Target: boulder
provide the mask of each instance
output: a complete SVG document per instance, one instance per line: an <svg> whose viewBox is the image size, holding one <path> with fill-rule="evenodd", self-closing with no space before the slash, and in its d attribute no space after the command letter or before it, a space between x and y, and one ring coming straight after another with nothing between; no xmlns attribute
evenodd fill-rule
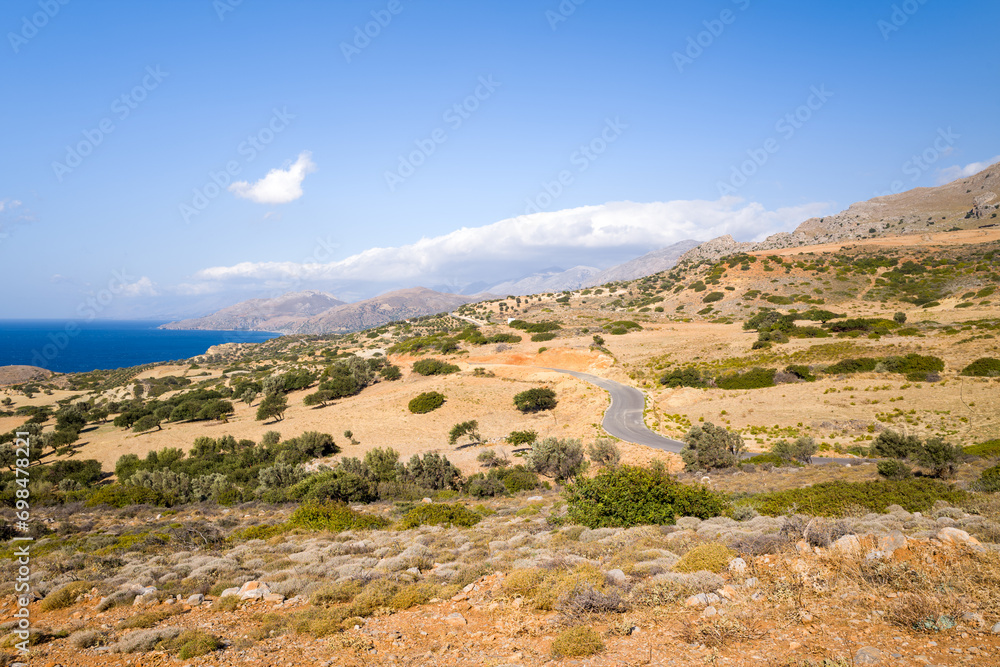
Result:
<svg viewBox="0 0 1000 667"><path fill-rule="evenodd" d="M258 581L248 581L240 588L237 594L242 600L255 599L261 599L271 592L269 587L265 583Z"/></svg>

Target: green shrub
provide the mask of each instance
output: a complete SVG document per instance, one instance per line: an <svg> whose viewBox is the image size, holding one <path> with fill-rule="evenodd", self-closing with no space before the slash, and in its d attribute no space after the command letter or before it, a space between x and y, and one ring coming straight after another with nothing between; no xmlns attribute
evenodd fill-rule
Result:
<svg viewBox="0 0 1000 667"><path fill-rule="evenodd" d="M723 427L717 426L710 422L706 422L702 425L695 425L685 436L686 446L681 450L680 455L688 470L705 470L736 467L745 448L742 437L737 433L729 431Z"/></svg>
<svg viewBox="0 0 1000 667"><path fill-rule="evenodd" d="M544 333L559 330L562 328L559 323L548 321L533 323L529 323L523 320L517 319L509 323L510 327L522 330L528 333Z"/></svg>
<svg viewBox="0 0 1000 667"><path fill-rule="evenodd" d="M538 436L537 432L533 430L526 430L522 431L513 431L506 437L506 442L512 445L530 444L536 441Z"/></svg>
<svg viewBox="0 0 1000 667"><path fill-rule="evenodd" d="M415 373L425 376L453 374L460 371L460 367L454 364L447 363L435 358L420 359L414 363L412 369Z"/></svg>
<svg viewBox="0 0 1000 667"><path fill-rule="evenodd" d="M169 507L175 500L156 490L140 486L125 485L118 483L101 487L88 498L85 505L92 507L103 504L120 508L144 504Z"/></svg>
<svg viewBox="0 0 1000 667"><path fill-rule="evenodd" d="M833 481L802 488L760 494L752 498L753 505L761 513L777 517L790 512L799 512L819 516L841 516L860 506L870 512L881 513L890 505L898 504L908 511L928 511L938 499L955 504L967 499L968 493L938 481L924 478L855 482Z"/></svg>
<svg viewBox="0 0 1000 667"><path fill-rule="evenodd" d="M908 375L914 374L925 375L931 373L936 373L944 370L944 362L940 358L933 356L924 356L912 353L902 357L887 357L882 362L888 372L902 373Z"/></svg>
<svg viewBox="0 0 1000 667"><path fill-rule="evenodd" d="M557 406L556 394L551 388L535 388L515 394L513 401L518 410L525 413L535 412L552 409Z"/></svg>
<svg viewBox="0 0 1000 667"><path fill-rule="evenodd" d="M814 439L810 437L805 436L797 438L794 442L789 442L785 440L780 440L772 446L772 453L791 461L796 461L802 463L811 463L812 456L816 454L818 448Z"/></svg>
<svg viewBox="0 0 1000 667"><path fill-rule="evenodd" d="M418 527L422 525L437 525L470 527L480 522L483 517L460 504L429 503L420 505L407 512L401 520L399 525L400 529L409 529Z"/></svg>
<svg viewBox="0 0 1000 667"><path fill-rule="evenodd" d="M218 637L200 630L193 629L184 631L178 636L163 643L162 647L168 651L175 654L177 658L184 660L210 653L222 648L223 644Z"/></svg>
<svg viewBox="0 0 1000 667"><path fill-rule="evenodd" d="M533 471L552 477L558 482L575 476L583 469L585 464L583 446L579 440L573 439L559 439L550 437L533 444L529 459Z"/></svg>
<svg viewBox="0 0 1000 667"><path fill-rule="evenodd" d="M713 303L722 300L725 296L724 292L711 292L701 299L705 303Z"/></svg>
<svg viewBox="0 0 1000 667"><path fill-rule="evenodd" d="M982 492L996 492L1000 491L1000 464L984 470L979 480L973 484L973 489Z"/></svg>
<svg viewBox="0 0 1000 667"><path fill-rule="evenodd" d="M721 496L702 486L689 486L678 483L664 468L646 468L630 466L603 469L593 478L579 477L563 491L568 501L568 517L571 522L592 528L609 527L630 527L640 525L660 525L673 524L678 516L694 516L704 519L723 514L725 502Z"/></svg>
<svg viewBox="0 0 1000 667"><path fill-rule="evenodd" d="M675 369L660 378L660 383L665 386L670 388L685 387L705 387L706 383L699 370L692 368L684 368L682 369Z"/></svg>
<svg viewBox="0 0 1000 667"><path fill-rule="evenodd" d="M412 399L408 404L408 408L411 413L418 414L424 414L432 411L444 404L446 397L442 394L438 392L425 392Z"/></svg>
<svg viewBox="0 0 1000 667"><path fill-rule="evenodd" d="M729 390L763 388L774 386L774 377L776 370L767 368L753 368L741 374L736 373L720 377L716 379L716 385L720 388Z"/></svg>
<svg viewBox="0 0 1000 667"><path fill-rule="evenodd" d="M816 376L811 373L809 366L805 365L790 365L785 368L785 372L794 375L803 381L812 382L816 380Z"/></svg>
<svg viewBox="0 0 1000 667"><path fill-rule="evenodd" d="M970 455L986 457L1000 457L1000 439L994 439L970 446L965 447L965 453Z"/></svg>
<svg viewBox="0 0 1000 667"><path fill-rule="evenodd" d="M597 654L605 649L604 642L596 631L589 627L579 626L562 631L557 635L553 642L551 651L554 658L573 657L582 657Z"/></svg>
<svg viewBox="0 0 1000 667"><path fill-rule="evenodd" d="M880 433L872 444L870 452L872 456L898 459L902 459L919 453L921 449L921 443L919 437L912 435L904 435L892 430L885 430Z"/></svg>
<svg viewBox="0 0 1000 667"><path fill-rule="evenodd" d="M306 502L295 510L288 521L289 526L305 528L311 530L337 532L352 530L378 529L388 526L389 522L383 518L354 511L345 504L332 502Z"/></svg>
<svg viewBox="0 0 1000 667"><path fill-rule="evenodd" d="M599 438L595 442L588 446L587 452L590 459L594 464L604 467L619 465L621 458L621 452L613 440L605 438Z"/></svg>
<svg viewBox="0 0 1000 667"><path fill-rule="evenodd" d="M827 374L848 374L860 372L873 372L880 360L876 358L848 358L840 361L826 368L823 372Z"/></svg>
<svg viewBox="0 0 1000 667"><path fill-rule="evenodd" d="M1000 376L1000 359L986 357L975 360L963 369L959 374L964 376L987 377L995 377Z"/></svg>
<svg viewBox="0 0 1000 667"><path fill-rule="evenodd" d="M531 342L544 342L552 340L556 338L556 334L552 332L545 332L531 335Z"/></svg>
<svg viewBox="0 0 1000 667"><path fill-rule="evenodd" d="M900 461L893 459L887 460L879 461L877 465L877 471L879 476L890 480L901 480L910 478L912 475L912 471L907 465Z"/></svg>
<svg viewBox="0 0 1000 667"><path fill-rule="evenodd" d="M933 477L950 477L954 475L959 461L964 452L961 447L951 445L940 438L929 438L917 453L917 459L922 465L931 469Z"/></svg>
<svg viewBox="0 0 1000 667"><path fill-rule="evenodd" d="M533 472L521 466L516 466L515 468L505 471L500 479L509 493L516 493L536 489L541 485L538 476Z"/></svg>

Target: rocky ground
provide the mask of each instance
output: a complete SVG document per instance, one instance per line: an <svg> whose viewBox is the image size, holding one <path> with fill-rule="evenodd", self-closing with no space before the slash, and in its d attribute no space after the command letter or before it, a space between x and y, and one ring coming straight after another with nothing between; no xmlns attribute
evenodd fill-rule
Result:
<svg viewBox="0 0 1000 667"><path fill-rule="evenodd" d="M561 523L565 508L558 493L547 494L494 501L476 508L486 518L469 528L435 526L335 533L295 531L264 539L224 539L252 525L281 521L288 510L193 508L168 513L153 509L65 511L50 517L55 533L35 543L32 584L40 599L31 605L35 640L31 665L493 665L986 665L1000 664L1000 525L991 506L952 507L941 501L925 515L890 506L888 512L835 520L804 516L699 519L684 517L674 526L591 529ZM186 641L217 641L217 650L188 658L176 638ZM0 614L9 619L16 602L7 584ZM393 518L399 508L380 504L365 510Z"/></svg>

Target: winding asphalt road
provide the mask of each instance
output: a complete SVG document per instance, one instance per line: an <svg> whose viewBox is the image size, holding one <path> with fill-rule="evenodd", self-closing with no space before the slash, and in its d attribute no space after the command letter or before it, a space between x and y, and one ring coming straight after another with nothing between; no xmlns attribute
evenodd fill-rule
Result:
<svg viewBox="0 0 1000 667"><path fill-rule="evenodd" d="M604 415L602 425L608 433L624 441L648 446L675 453L679 453L684 446L683 442L664 437L649 430L644 424L643 413L645 406L645 396L642 390L590 374L555 368L545 368L549 370L567 374L595 385L609 392L612 401Z"/></svg>
<svg viewBox="0 0 1000 667"><path fill-rule="evenodd" d="M645 404L645 396L642 390L590 374L555 368L543 369L570 375L595 385L609 392L612 401L604 415L602 425L608 433L624 441L648 446L675 453L680 453L685 443L662 436L651 431L645 426L643 415ZM830 458L812 457L812 463L817 464L837 463L843 465L856 465L862 463L874 463L872 459ZM758 454L746 452L742 458L749 458Z"/></svg>

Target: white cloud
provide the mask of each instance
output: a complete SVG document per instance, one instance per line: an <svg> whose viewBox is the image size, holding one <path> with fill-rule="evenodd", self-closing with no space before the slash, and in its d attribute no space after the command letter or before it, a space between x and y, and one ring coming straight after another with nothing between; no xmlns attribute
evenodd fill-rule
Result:
<svg viewBox="0 0 1000 667"><path fill-rule="evenodd" d="M303 196L302 183L306 175L316 170L316 165L312 160L310 151L302 151L294 163L288 165L286 169L276 168L268 172L266 176L252 185L246 181L233 182L228 189L238 197L248 199L257 203L270 204L279 204L291 202Z"/></svg>
<svg viewBox="0 0 1000 667"><path fill-rule="evenodd" d="M1000 154L988 160L984 161L970 163L964 166L957 165L939 169L937 173L937 184L940 185L951 182L958 179L968 177L973 175L1000 161Z"/></svg>
<svg viewBox="0 0 1000 667"><path fill-rule="evenodd" d="M442 236L421 239L405 246L373 248L336 262L250 262L204 269L194 276L200 281L279 282L328 282L359 281L371 283L432 284L463 275L468 281L504 279L558 263L569 266L585 263L604 267L684 239L707 240L728 233L739 239L757 239L776 232L790 230L803 220L829 212L829 204L813 203L770 211L758 203L747 203L733 196L714 201L692 200L647 203L619 202L510 218L483 227L463 228Z"/></svg>
<svg viewBox="0 0 1000 667"><path fill-rule="evenodd" d="M148 277L144 276L132 283L126 283L121 286L121 295L127 297L145 297L159 295L153 282Z"/></svg>

